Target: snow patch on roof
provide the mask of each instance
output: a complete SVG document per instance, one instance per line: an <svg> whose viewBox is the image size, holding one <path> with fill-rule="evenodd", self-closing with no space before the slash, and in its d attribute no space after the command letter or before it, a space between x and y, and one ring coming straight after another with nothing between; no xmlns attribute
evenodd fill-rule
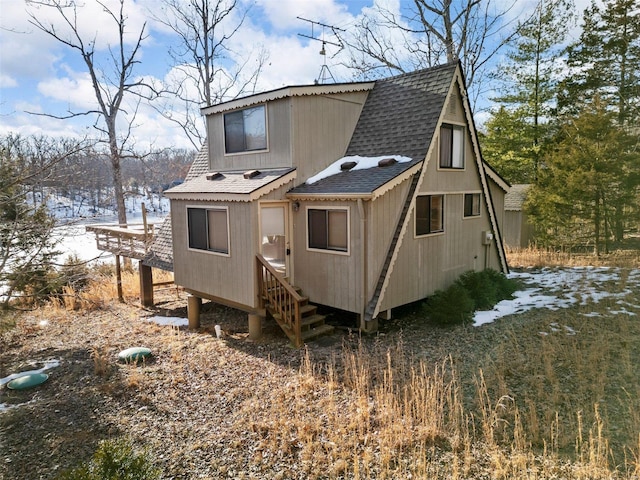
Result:
<svg viewBox="0 0 640 480"><path fill-rule="evenodd" d="M408 157L399 155L387 155L375 157L364 157L356 155L343 157L337 160L324 170L309 178L305 183L309 185L316 183L321 180L341 172L341 165L346 162L356 162L356 166L349 170L351 171L360 170L378 167L378 162L382 160L391 158L396 160L398 163L409 162L413 159Z"/></svg>

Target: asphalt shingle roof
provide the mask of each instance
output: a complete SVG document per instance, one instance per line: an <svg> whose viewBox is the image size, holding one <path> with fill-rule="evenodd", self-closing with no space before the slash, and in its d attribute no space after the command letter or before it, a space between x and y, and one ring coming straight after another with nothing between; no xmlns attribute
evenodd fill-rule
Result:
<svg viewBox="0 0 640 480"><path fill-rule="evenodd" d="M356 194L371 193L414 165L424 160L431 142L457 67L456 62L376 81L367 99L346 152L347 156L377 157L388 155L399 155L410 157L412 161L391 166L343 172L321 180L311 185L303 184L294 189L289 193L300 194Z"/></svg>
<svg viewBox="0 0 640 480"><path fill-rule="evenodd" d="M205 193L220 194L249 194L277 180L295 169L290 167L285 168L267 169L260 170L256 175L249 178L245 177L246 170L238 171L228 171L220 172L218 177L214 179L209 179L209 173L201 174L183 183L168 190L167 192L174 195L182 193L189 194Z"/></svg>
<svg viewBox="0 0 640 480"><path fill-rule="evenodd" d="M513 184L505 196L505 210L510 211L521 211L524 203L526 199L528 191L532 186L529 184Z"/></svg>
<svg viewBox="0 0 640 480"><path fill-rule="evenodd" d="M169 213L165 218L162 224L156 229L153 241L148 254L143 263L146 265L168 271L173 271L173 254L172 243L171 216ZM195 158L184 181L188 181L208 171L208 149L206 141Z"/></svg>
<svg viewBox="0 0 640 480"><path fill-rule="evenodd" d="M364 195L373 193L374 191L398 176L413 166L420 162L420 160L413 160L409 162L396 163L392 165L384 167L375 167L366 169L351 171L345 171L338 174L327 177L313 184L302 184L289 191L289 193L299 195L305 194L312 195L328 195L332 194L339 195Z"/></svg>

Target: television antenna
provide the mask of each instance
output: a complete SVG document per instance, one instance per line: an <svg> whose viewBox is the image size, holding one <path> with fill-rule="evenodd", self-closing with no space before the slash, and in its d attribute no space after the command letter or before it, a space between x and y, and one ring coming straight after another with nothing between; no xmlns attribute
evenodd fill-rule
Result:
<svg viewBox="0 0 640 480"><path fill-rule="evenodd" d="M336 27L297 16L297 19L311 23L311 33L310 35L299 33L297 35L316 41L321 42L322 46L319 54L323 56L323 63L318 77L315 81L316 84L322 84L327 83L330 78L335 84L336 82L326 62L326 45L332 45L337 47L341 50L344 46L340 41L338 32L344 32L345 30ZM325 29L329 29L338 40L338 43L325 39ZM314 30L316 26L322 29L321 37L316 36Z"/></svg>

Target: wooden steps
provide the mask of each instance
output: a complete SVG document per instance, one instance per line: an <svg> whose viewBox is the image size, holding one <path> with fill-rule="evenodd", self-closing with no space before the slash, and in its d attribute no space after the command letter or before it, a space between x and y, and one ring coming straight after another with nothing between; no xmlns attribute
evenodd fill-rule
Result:
<svg viewBox="0 0 640 480"><path fill-rule="evenodd" d="M333 333L334 327L325 323L326 316L317 313L317 307L308 303L308 297L303 297L303 303L300 307L301 324L301 341L304 343L312 340L320 336ZM297 341L295 337L295 332L287 325L283 321L280 313L276 312L272 305L266 303L265 307L267 311L276 321L285 333L295 345ZM297 291L301 291L298 287L294 287Z"/></svg>

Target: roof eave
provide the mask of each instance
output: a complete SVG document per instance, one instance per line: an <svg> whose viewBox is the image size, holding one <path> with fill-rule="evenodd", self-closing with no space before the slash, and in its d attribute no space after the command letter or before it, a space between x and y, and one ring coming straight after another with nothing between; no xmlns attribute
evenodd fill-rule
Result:
<svg viewBox="0 0 640 480"><path fill-rule="evenodd" d="M201 108L201 114L206 115L224 112L240 108L245 108L254 105L260 104L279 99L291 97L315 95L323 95L371 90L376 83L375 82L360 82L336 84L307 85L297 86L291 86L256 94Z"/></svg>

